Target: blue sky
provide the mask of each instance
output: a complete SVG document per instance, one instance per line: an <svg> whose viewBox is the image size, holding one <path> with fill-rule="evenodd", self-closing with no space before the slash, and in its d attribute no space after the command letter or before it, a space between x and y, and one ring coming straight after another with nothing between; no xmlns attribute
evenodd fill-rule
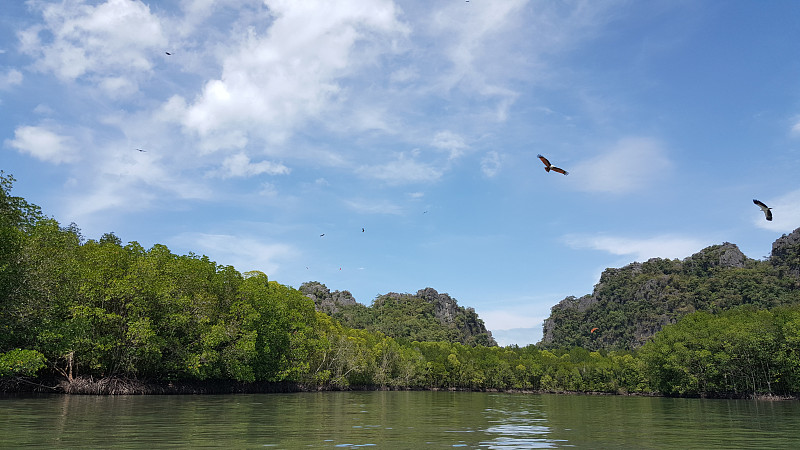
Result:
<svg viewBox="0 0 800 450"><path fill-rule="evenodd" d="M475 309L502 345L536 343L551 306L568 296L589 294L603 269L655 257L684 258L710 245L733 241L751 258L767 257L774 239L800 226L800 1L776 1L371 1L209 0L137 1L35 0L5 4L0 20L0 168L16 177L15 191L65 225L75 221L88 239L110 232L148 247L160 242L179 254L194 252L241 271L258 270L291 287L315 279L368 305L379 294L434 288ZM772 206L775 219L768 223L751 199L757 198ZM538 152L571 174L545 173Z"/></svg>

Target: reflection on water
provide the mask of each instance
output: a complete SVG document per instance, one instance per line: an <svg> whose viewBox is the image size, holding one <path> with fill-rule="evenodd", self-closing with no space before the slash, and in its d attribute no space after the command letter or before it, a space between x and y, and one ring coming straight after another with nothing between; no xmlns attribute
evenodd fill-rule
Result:
<svg viewBox="0 0 800 450"><path fill-rule="evenodd" d="M567 447L688 448L781 448L800 447L796 430L800 423L799 402L776 402L593 396L434 392L328 392L322 393L205 396L22 396L0 397L0 447L123 448L201 447L334 448L440 448L444 447L506 449Z"/></svg>

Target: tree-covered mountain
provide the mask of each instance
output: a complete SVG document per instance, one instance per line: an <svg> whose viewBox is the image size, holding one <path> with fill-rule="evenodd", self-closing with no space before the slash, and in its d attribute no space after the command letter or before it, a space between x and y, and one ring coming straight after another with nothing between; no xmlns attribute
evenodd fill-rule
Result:
<svg viewBox="0 0 800 450"><path fill-rule="evenodd" d="M389 293L377 297L369 307L357 302L349 291L331 291L323 284L314 281L302 284L299 290L314 301L317 310L329 315L347 327L380 332L392 338L408 341L444 341L469 345L497 345L491 334L473 308L466 308L458 305L456 300L445 293L439 293L431 287L419 290L414 294Z"/></svg>
<svg viewBox="0 0 800 450"><path fill-rule="evenodd" d="M134 241L125 244L112 233L86 240L74 224L64 227L24 199L10 195L13 178L0 172L0 392L14 390L96 394L238 392L310 389L388 388L397 389L512 389L619 393L634 392L697 396L798 395L800 389L800 304L797 300L800 230L776 241L770 261L747 260L732 244L711 247L683 261L653 260L606 272L593 296L570 300L555 312L594 314L592 321L608 320L595 333L583 332L599 342L614 337L607 329L620 322L619 330L634 334L640 322L620 321L628 311L633 318L650 317L652 311L663 311L667 322L679 319L669 315L702 307L716 312L743 303L719 314L695 312L664 328L636 351L580 348L565 339L550 344L559 348L477 345L492 338L472 309L457 306L455 300L428 287L412 295L391 293L377 297L369 307L357 303L347 291L332 293L320 283L305 283L301 291L271 280L261 271L243 273L195 254L177 255L160 243L146 249ZM547 329L551 337L586 325L583 320L562 320ZM603 316L597 306L606 304L616 314ZM615 294L628 301L609 302Z"/></svg>
<svg viewBox="0 0 800 450"><path fill-rule="evenodd" d="M788 235L784 235L773 243L771 257L764 261L747 258L735 244L727 243L711 246L683 260L654 258L643 263L635 262L619 269L607 268L602 274L592 293L578 298L571 295L552 307L550 317L545 320L543 338L539 345L546 348L579 346L589 349L633 349L641 346L666 325L675 323L683 316L698 311L717 313L743 305L749 305L765 309L800 303L800 228Z"/></svg>

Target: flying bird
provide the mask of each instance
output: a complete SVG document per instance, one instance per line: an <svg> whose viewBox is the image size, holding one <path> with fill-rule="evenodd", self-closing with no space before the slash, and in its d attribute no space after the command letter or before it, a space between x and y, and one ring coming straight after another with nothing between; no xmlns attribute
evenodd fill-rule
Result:
<svg viewBox="0 0 800 450"><path fill-rule="evenodd" d="M543 162L545 166L545 170L548 172L553 171L566 175L568 175L568 172L562 169L552 165L547 158L546 158L540 154L536 156Z"/></svg>
<svg viewBox="0 0 800 450"><path fill-rule="evenodd" d="M136 150L140 152L146 152L146 150L138 148Z"/></svg>
<svg viewBox="0 0 800 450"><path fill-rule="evenodd" d="M324 233L319 236L321 237L325 236L325 233Z"/></svg>
<svg viewBox="0 0 800 450"><path fill-rule="evenodd" d="M164 52L166 53L166 55L170 56L173 54L169 52Z"/></svg>
<svg viewBox="0 0 800 450"><path fill-rule="evenodd" d="M366 231L365 230L362 226L362 232Z"/></svg>
<svg viewBox="0 0 800 450"><path fill-rule="evenodd" d="M753 199L753 203L757 205L764 213L767 221L772 221L772 214L771 209L773 208L768 207L762 202L756 199Z"/></svg>
<svg viewBox="0 0 800 450"><path fill-rule="evenodd" d="M590 334L594 332L600 328L595 327L591 329Z"/></svg>

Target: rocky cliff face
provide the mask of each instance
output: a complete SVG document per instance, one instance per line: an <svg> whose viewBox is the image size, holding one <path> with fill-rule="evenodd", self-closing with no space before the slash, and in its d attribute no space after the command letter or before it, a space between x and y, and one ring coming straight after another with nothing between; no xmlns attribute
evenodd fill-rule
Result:
<svg viewBox="0 0 800 450"><path fill-rule="evenodd" d="M329 315L335 314L339 311L341 306L349 306L356 305L357 302L349 291L336 291L332 292L323 284L315 281L304 283L300 286L299 291L314 301L316 310Z"/></svg>
<svg viewBox="0 0 800 450"><path fill-rule="evenodd" d="M460 307L456 300L445 293L441 293L430 287L418 291L414 294L387 293L376 298L370 308L356 302L348 291L331 291L323 284L316 282L306 282L298 290L314 301L317 310L337 318L346 326L380 331L389 336L396 337L414 337L403 335L403 332L437 336L441 339L472 345L497 345L491 334L473 308ZM400 313L403 317L395 316Z"/></svg>
<svg viewBox="0 0 800 450"><path fill-rule="evenodd" d="M590 349L609 348L631 349L642 345L664 326L675 322L684 315L699 310L715 312L745 304L768 307L800 301L800 228L774 242L770 261L757 261L746 257L735 244L727 242L707 248L682 260L653 258L643 263L635 262L624 267L605 269L592 293L579 298L572 296L566 298L551 308L551 315L544 323L541 345L545 347L580 346ZM594 334L589 331L596 327Z"/></svg>
<svg viewBox="0 0 800 450"><path fill-rule="evenodd" d="M773 243L770 261L774 266L781 268L785 268L789 275L800 278L800 227L787 235L783 235Z"/></svg>

